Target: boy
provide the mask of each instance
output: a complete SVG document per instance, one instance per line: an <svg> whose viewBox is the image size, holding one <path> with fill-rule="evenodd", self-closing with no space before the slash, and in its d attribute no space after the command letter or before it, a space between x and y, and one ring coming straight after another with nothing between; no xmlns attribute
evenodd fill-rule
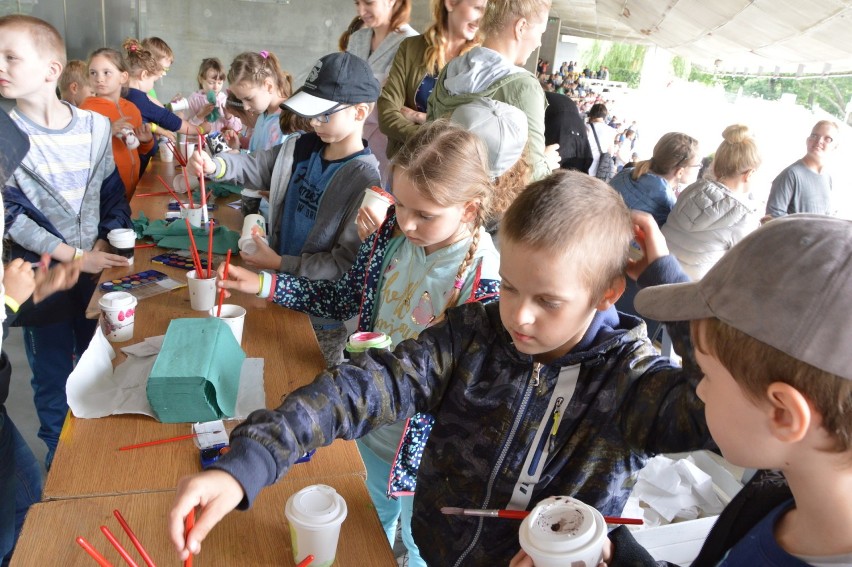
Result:
<svg viewBox="0 0 852 567"><path fill-rule="evenodd" d="M476 47L450 61L441 72L428 102L427 119L434 120L449 114L457 107L477 97L487 97L518 107L526 113L528 120L528 148L533 180L541 179L559 167L558 143L545 147L545 111L547 104L543 88L534 75L523 68L530 54L540 46L542 35L546 29L551 0L492 0L487 3L481 26L485 38L481 47Z"/></svg>
<svg viewBox="0 0 852 567"><path fill-rule="evenodd" d="M692 334L696 342L695 355L705 375L698 387L712 436L727 459L743 467L778 470L783 474L761 472L738 494L722 514L693 565L852 565L852 384L852 362L848 345L852 330L852 222L818 215L799 214L770 222L738 243L699 282L641 290L636 299L636 308L645 315L665 321L692 321ZM610 564L655 565L624 529L609 534L615 546Z"/></svg>
<svg viewBox="0 0 852 567"><path fill-rule="evenodd" d="M56 86L66 60L63 40L54 27L38 18L24 15L0 16L0 95L17 100L10 116L30 139L31 149L4 189L6 234L11 238L11 255L36 263L44 253L56 261L82 260L81 271L94 274L110 266L126 266L126 258L105 252L109 247L105 237L112 228L131 227L129 208L124 196L124 187L112 160L110 122L99 115L77 109L56 97ZM82 353L88 345L97 322L85 319L85 309L96 284L92 278L81 278L72 289L55 295L18 319L17 324L23 326L26 351L33 374L34 401L41 425L39 435L48 447L46 466L50 466L67 410L65 383L73 367L74 355Z"/></svg>
<svg viewBox="0 0 852 567"><path fill-rule="evenodd" d="M324 56L314 66L302 88L280 106L309 120L315 132L290 136L279 146L250 155L220 154L212 160L203 152L194 153L193 164L197 175L203 172L212 178L260 188L269 188L269 244L259 237L254 238L259 250L254 254L240 253L248 266L286 272L312 279L337 280L351 267L360 244L355 218L364 190L381 182L378 170L378 162L361 137L364 124L382 89L365 61L347 52L339 52ZM342 322L313 318L314 329L328 367L341 362L347 332Z"/></svg>
<svg viewBox="0 0 852 567"><path fill-rule="evenodd" d="M708 445L709 437L695 389L701 374L688 355L683 370L656 353L639 318L617 313L613 307L623 288L634 221L649 236L646 258L654 260L641 279L684 280L675 260L666 255L664 243L649 216L637 215L633 222L624 202L605 184L579 172L561 171L528 187L513 203L501 221L501 302L465 305L449 310L445 321L398 345L394 352L374 350L319 376L314 383L290 394L278 410L254 412L233 434L230 454L215 470L181 482L171 516L171 536L180 554L197 551L205 534L231 507L249 505L261 487L283 476L303 446L327 445L336 437L351 439L420 411L430 411L436 419L420 463L412 529L422 557L431 565L505 565L519 548L516 522L441 514L441 507L526 509L549 495L573 495L607 514L619 514L630 492L629 480L651 453L696 449ZM181 522L190 509L202 502L205 508L186 542ZM671 329L681 353L690 353L686 325ZM631 274L642 270L644 265L630 265Z"/></svg>
<svg viewBox="0 0 852 567"><path fill-rule="evenodd" d="M77 60L72 60L67 63L60 76L58 84L61 101L62 100L78 108L87 96L93 96L94 92L88 80L88 69L85 61Z"/></svg>

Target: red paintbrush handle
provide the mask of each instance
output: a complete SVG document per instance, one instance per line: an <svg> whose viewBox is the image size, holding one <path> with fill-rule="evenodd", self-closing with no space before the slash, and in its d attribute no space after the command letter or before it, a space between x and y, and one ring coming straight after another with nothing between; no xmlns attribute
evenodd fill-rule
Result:
<svg viewBox="0 0 852 567"><path fill-rule="evenodd" d="M227 280L229 268L231 257L231 252L230 248L227 252L226 259L224 267L222 280L225 281ZM219 292L218 301L217 312L216 316L219 317L221 316L221 310L224 298L225 291L223 287Z"/></svg>
<svg viewBox="0 0 852 567"><path fill-rule="evenodd" d="M604 521L608 524L615 524L638 525L643 525L644 523L643 519L637 518L626 518L618 517L604 516Z"/></svg>
<svg viewBox="0 0 852 567"><path fill-rule="evenodd" d="M199 434L195 433L184 435L163 439L146 442L141 443L123 447L119 448L120 451L130 450L133 449L151 446L167 443L189 439L196 437Z"/></svg>
<svg viewBox="0 0 852 567"><path fill-rule="evenodd" d="M103 533L116 550L130 567L139 567L138 565L112 533L107 526L102 525L100 528Z"/></svg>
<svg viewBox="0 0 852 567"><path fill-rule="evenodd" d="M497 516L501 518L516 519L524 519L530 512L526 510L498 510Z"/></svg>
<svg viewBox="0 0 852 567"><path fill-rule="evenodd" d="M142 557L148 567L157 567L122 515L119 510L115 509L114 511L114 515L133 544Z"/></svg>
<svg viewBox="0 0 852 567"><path fill-rule="evenodd" d="M75 541L102 567L112 567L111 563L104 558L86 539L80 536Z"/></svg>
<svg viewBox="0 0 852 567"><path fill-rule="evenodd" d="M296 567L306 567L312 563L314 559L314 557L312 554L308 554Z"/></svg>
<svg viewBox="0 0 852 567"><path fill-rule="evenodd" d="M195 517L195 509L193 508L189 513L185 519L185 531L184 535L185 541L190 531L194 528ZM193 555L190 553L186 560L184 562L184 567L193 567Z"/></svg>

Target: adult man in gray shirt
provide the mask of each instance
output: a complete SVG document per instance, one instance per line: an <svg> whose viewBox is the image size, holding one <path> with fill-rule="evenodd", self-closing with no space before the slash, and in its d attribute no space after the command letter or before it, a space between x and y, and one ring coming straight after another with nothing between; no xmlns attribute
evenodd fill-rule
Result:
<svg viewBox="0 0 852 567"><path fill-rule="evenodd" d="M834 214L836 208L831 201L832 182L831 177L822 171L829 157L836 151L839 128L836 123L828 120L822 120L816 123L807 139L807 152L805 156L783 170L773 181L767 203L765 220L796 213Z"/></svg>

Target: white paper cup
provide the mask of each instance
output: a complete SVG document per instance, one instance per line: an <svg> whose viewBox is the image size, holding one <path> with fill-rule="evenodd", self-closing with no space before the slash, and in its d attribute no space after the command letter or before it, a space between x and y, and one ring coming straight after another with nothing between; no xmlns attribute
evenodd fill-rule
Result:
<svg viewBox="0 0 852 567"><path fill-rule="evenodd" d="M204 214L201 204L195 203L190 207L189 205L185 206L181 206L179 210L182 218L186 218L189 219L190 225L194 227L201 227L203 223Z"/></svg>
<svg viewBox="0 0 852 567"><path fill-rule="evenodd" d="M191 309L198 311L208 311L214 306L216 297L216 275L214 271L213 277L209 278L204 277L200 278L196 277L196 271L192 270L187 273L187 281L189 292Z"/></svg>
<svg viewBox="0 0 852 567"><path fill-rule="evenodd" d="M184 98L180 98L168 104L172 112L177 112L188 109L189 105L188 99Z"/></svg>
<svg viewBox="0 0 852 567"><path fill-rule="evenodd" d="M198 178L191 175L187 171L187 177L185 178L182 172L174 177L172 186L176 193L184 194L187 193L187 181L188 179L190 189L194 190L200 188L200 183Z"/></svg>
<svg viewBox="0 0 852 567"><path fill-rule="evenodd" d="M244 223L242 229L241 236L238 242L239 249L249 254L257 254L257 246L252 237L256 233L266 241L266 222L263 216L259 214L249 214L244 219Z"/></svg>
<svg viewBox="0 0 852 567"><path fill-rule="evenodd" d="M366 188L360 208L365 208L371 211L376 218L380 219L384 219L386 215L388 207L393 203L392 199L388 197L386 193L377 187Z"/></svg>
<svg viewBox="0 0 852 567"><path fill-rule="evenodd" d="M244 326L245 318L247 312L245 308L237 305L227 304L223 304L218 318L222 320L231 330L237 342L241 344ZM214 305L208 312L211 317L217 317L218 306Z"/></svg>
<svg viewBox="0 0 852 567"><path fill-rule="evenodd" d="M294 561L298 563L308 555L314 555L313 567L329 567L334 561L341 526L347 515L346 501L330 486L318 484L307 487L290 496L285 507L285 515L289 523Z"/></svg>
<svg viewBox="0 0 852 567"><path fill-rule="evenodd" d="M520 545L531 558L536 567L563 567L567 565L574 567L597 567L602 557L603 545L607 537L607 527L602 515L595 509L574 498L563 496L553 496L541 501L521 523L519 535Z"/></svg>
<svg viewBox="0 0 852 567"><path fill-rule="evenodd" d="M174 161L174 156L170 148L168 147L167 138L160 136L158 149L160 161L167 163Z"/></svg>
<svg viewBox="0 0 852 567"><path fill-rule="evenodd" d="M134 229L124 228L126 229L114 229L109 232L107 236L109 242L114 249L116 254L120 255L127 258L129 266L133 264L136 238L136 233Z"/></svg>
<svg viewBox="0 0 852 567"><path fill-rule="evenodd" d="M101 312L101 328L107 339L112 342L121 342L129 340L133 337L133 333L135 318L135 312L138 301L136 297L126 292L111 292L103 295L99 301Z"/></svg>

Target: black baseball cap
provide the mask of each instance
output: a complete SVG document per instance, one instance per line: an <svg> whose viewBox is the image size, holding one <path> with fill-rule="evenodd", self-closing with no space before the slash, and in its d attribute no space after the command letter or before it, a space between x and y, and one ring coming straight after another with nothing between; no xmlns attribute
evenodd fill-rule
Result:
<svg viewBox="0 0 852 567"><path fill-rule="evenodd" d="M381 92L381 87L372 70L366 61L348 52L335 52L320 58L314 65L303 86L280 106L302 117L311 118L345 105L376 102Z"/></svg>
<svg viewBox="0 0 852 567"><path fill-rule="evenodd" d="M0 183L4 184L7 180L18 167L30 148L28 136L23 133L16 125L4 110L0 108Z"/></svg>

